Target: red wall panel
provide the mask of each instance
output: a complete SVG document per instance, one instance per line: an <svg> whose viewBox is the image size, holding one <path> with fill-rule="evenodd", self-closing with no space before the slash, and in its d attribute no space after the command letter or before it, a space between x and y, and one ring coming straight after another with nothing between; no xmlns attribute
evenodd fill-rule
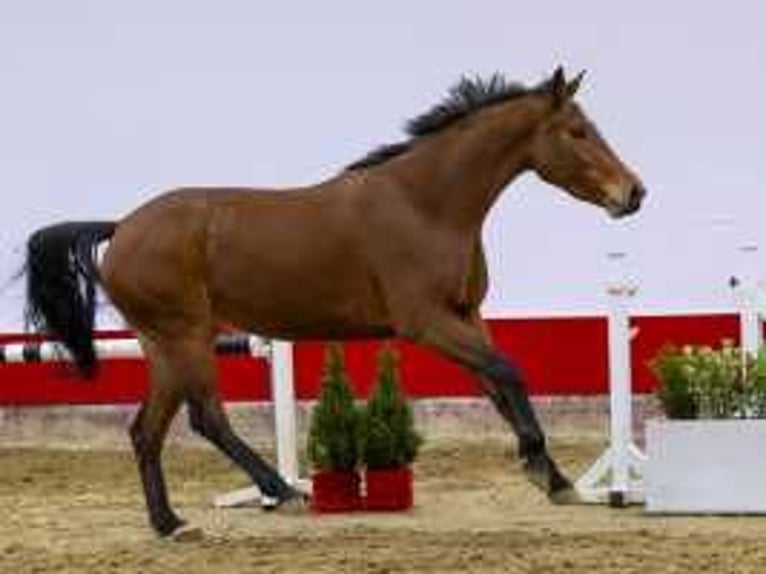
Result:
<svg viewBox="0 0 766 574"><path fill-rule="evenodd" d="M494 320L489 323L497 350L520 366L531 394L540 395L602 394L608 390L607 326L605 317L543 318ZM104 404L133 403L141 400L147 388L146 368L141 360L112 360L103 363L98 377L92 381L77 379L63 364L0 364L0 405L76 403ZM640 331L632 343L633 380L635 392L651 392L654 383L647 363L664 344L716 344L725 338L738 339L738 320L736 315L699 315L691 316L636 317L631 321ZM401 356L402 378L408 393L415 397L447 397L480 395L480 388L475 379L462 368L429 350L397 341ZM238 357L224 357L219 360L222 395L229 401L266 400L270 395L268 364L264 361ZM302 399L317 397L324 349L322 343L302 343L295 346L295 383L298 397ZM375 354L381 342L357 342L346 345L346 358L350 377L359 396L367 396L373 383L376 365ZM0 335L0 343L35 339L24 335ZM125 333L109 332L103 336L124 336Z"/></svg>

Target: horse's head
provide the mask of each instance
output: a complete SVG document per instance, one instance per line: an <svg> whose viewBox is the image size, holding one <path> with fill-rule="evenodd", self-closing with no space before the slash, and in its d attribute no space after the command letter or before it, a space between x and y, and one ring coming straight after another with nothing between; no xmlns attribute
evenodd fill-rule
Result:
<svg viewBox="0 0 766 574"><path fill-rule="evenodd" d="M565 190L578 199L604 207L612 217L622 217L636 212L640 207L646 192L641 181L617 156L573 99L583 77L582 73L570 82L566 80L562 69L558 68L540 92L547 109L545 117L535 132L532 148L532 167L542 179Z"/></svg>

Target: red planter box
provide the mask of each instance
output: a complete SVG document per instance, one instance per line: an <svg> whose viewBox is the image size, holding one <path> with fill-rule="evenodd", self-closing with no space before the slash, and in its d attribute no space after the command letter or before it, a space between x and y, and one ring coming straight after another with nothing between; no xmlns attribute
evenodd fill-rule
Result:
<svg viewBox="0 0 766 574"><path fill-rule="evenodd" d="M361 479L358 471L317 471L312 476L313 488L311 506L314 511L322 513L345 512L360 510L362 506L361 489Z"/></svg>
<svg viewBox="0 0 766 574"><path fill-rule="evenodd" d="M367 469L365 474L366 488L365 509L375 511L398 511L410 509L413 505L413 475L410 467L382 469Z"/></svg>

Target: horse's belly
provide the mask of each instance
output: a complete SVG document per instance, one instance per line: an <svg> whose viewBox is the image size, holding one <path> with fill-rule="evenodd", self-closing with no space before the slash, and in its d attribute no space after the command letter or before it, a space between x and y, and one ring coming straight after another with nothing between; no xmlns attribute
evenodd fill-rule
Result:
<svg viewBox="0 0 766 574"><path fill-rule="evenodd" d="M376 338L392 336L393 329L382 306L376 299L370 289L363 285L336 285L332 288L314 288L309 284L272 286L262 285L247 292L243 291L235 297L224 297L216 306L218 315L226 322L262 336L294 340L307 339L331 339Z"/></svg>
<svg viewBox="0 0 766 574"><path fill-rule="evenodd" d="M267 338L298 341L303 340L333 340L374 339L393 337L395 333L392 327L383 326L331 324L323 325L280 325L266 326L260 324L242 325L243 329Z"/></svg>
<svg viewBox="0 0 766 574"><path fill-rule="evenodd" d="M349 318L344 316L324 315L313 313L303 315L296 311L295 315L277 316L271 313L265 314L251 314L233 315L227 318L227 322L231 323L245 330L265 337L290 340L335 340L361 338L377 338L393 336L394 331L391 326L381 321L369 321Z"/></svg>

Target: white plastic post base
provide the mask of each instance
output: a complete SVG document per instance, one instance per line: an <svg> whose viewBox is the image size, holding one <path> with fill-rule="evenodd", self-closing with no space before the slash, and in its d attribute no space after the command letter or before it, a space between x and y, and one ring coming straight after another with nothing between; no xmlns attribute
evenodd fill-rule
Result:
<svg viewBox="0 0 766 574"><path fill-rule="evenodd" d="M576 482L575 487L582 501L591 504L607 504L618 507L626 506L630 504L642 504L644 500L643 472L646 456L642 450L633 443L629 443L625 452L627 459L627 471L628 475L626 483L621 486L614 485L614 474L615 466L615 459L619 457L615 445L610 445L601 456L580 479Z"/></svg>
<svg viewBox="0 0 766 574"><path fill-rule="evenodd" d="M233 491L217 496L214 500L214 506L218 508L228 508L248 506L259 506L263 508L274 508L277 504L277 500L271 497L262 496L260 491L257 486L252 486ZM310 494L311 490L311 483L307 480L298 480L294 482L288 481L292 486L303 493Z"/></svg>

